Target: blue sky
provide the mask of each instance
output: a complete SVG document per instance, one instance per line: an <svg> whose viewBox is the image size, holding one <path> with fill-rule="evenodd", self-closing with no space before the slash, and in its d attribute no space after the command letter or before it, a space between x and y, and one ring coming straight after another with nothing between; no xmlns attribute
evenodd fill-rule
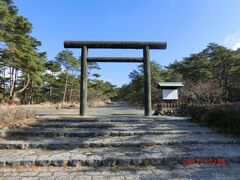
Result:
<svg viewBox="0 0 240 180"><path fill-rule="evenodd" d="M27 17L33 25L33 30L32 35L43 43L39 50L47 52L49 59L53 59L60 50L63 50L63 40L116 40L139 41L165 41L169 44L166 50L151 50L151 59L155 60L163 66L167 66L168 64L187 56L192 53L196 53L205 48L208 43L213 42L232 48L240 46L240 1L238 0L137 0L36 0L32 1L28 0L13 0L19 9L19 14ZM130 72L136 68L138 64L118 63L99 63L102 69L100 70L101 78L119 86L129 82L128 76ZM142 50L90 50L89 56L107 56L142 57ZM72 49L78 57L80 54L80 50Z"/></svg>

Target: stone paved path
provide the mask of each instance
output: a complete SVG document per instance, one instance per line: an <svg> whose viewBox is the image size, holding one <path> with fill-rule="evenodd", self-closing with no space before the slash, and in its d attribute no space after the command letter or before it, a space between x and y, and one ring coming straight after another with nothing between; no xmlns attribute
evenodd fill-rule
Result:
<svg viewBox="0 0 240 180"><path fill-rule="evenodd" d="M0 138L0 179L95 179L209 179L240 179L240 140L223 134L217 130L207 128L193 122L189 118L171 117L142 117L143 111L126 104L120 104L118 103L89 109L89 117L77 117L78 109L64 110L50 110L39 111L37 116L39 120L37 123L24 126L7 132L5 136Z"/></svg>

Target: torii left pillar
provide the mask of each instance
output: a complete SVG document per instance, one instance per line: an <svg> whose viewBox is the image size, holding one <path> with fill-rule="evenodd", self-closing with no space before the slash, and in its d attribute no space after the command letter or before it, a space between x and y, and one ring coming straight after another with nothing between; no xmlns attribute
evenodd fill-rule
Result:
<svg viewBox="0 0 240 180"><path fill-rule="evenodd" d="M80 91L80 116L86 116L87 108L87 81L88 75L87 71L88 71L87 59L88 55L88 50L86 46L83 46L81 52L81 79L80 86L81 84Z"/></svg>

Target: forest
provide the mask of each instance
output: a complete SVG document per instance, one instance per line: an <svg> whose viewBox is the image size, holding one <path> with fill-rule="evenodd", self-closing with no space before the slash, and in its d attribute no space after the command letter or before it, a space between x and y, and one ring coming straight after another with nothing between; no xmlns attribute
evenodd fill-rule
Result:
<svg viewBox="0 0 240 180"><path fill-rule="evenodd" d="M152 93L153 102L157 102L160 100L159 95L160 93L156 86L156 82L183 82L184 86L181 90L180 95L180 100L192 105L205 105L220 104L240 101L240 49L234 51L223 46L213 43L209 43L202 51L191 55L182 59L177 60L165 67L163 67L155 61L151 62ZM137 70L132 71L129 76L131 82L120 89L118 97L134 103L143 104L142 98L144 93L143 88L143 66L139 65Z"/></svg>
<svg viewBox="0 0 240 180"><path fill-rule="evenodd" d="M35 104L46 102L53 103L70 103L79 102L80 80L80 61L81 57L76 57L72 51L64 49L57 54L54 59L48 59L46 52L41 52L37 49L41 46L41 41L31 35L33 26L26 17L18 15L18 9L14 4L12 0L0 0L0 99L0 103ZM159 91L156 87L156 83L162 81L183 82L185 87L181 89L181 100L191 104L219 104L240 101L240 49L234 50L225 47L214 43L209 43L202 51L196 53L175 61L166 67L162 67L160 64L153 60L151 64L152 90L153 103L157 103L159 99ZM137 70L132 71L129 75L130 83L119 88L109 82L101 80L101 75L97 73L100 68L97 63L89 63L88 76L89 74L88 87L88 95L89 103L100 100L105 101L109 99L125 101L139 105L143 104L143 68L140 64Z"/></svg>

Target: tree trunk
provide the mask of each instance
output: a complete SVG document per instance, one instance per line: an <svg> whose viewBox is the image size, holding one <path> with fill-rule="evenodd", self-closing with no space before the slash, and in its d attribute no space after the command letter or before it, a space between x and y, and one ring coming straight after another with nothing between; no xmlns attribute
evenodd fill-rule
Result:
<svg viewBox="0 0 240 180"><path fill-rule="evenodd" d="M18 80L18 70L16 68L15 73L15 78L14 76L15 81L14 84L14 88L12 89L16 89L16 84Z"/></svg>
<svg viewBox="0 0 240 180"><path fill-rule="evenodd" d="M28 104L32 104L33 92L33 81L31 81L30 86L29 95L28 102L29 100Z"/></svg>
<svg viewBox="0 0 240 180"><path fill-rule="evenodd" d="M3 80L3 97L5 100L6 87L5 81L6 77L6 68L4 66L4 70L3 74L4 72L3 77L4 75Z"/></svg>
<svg viewBox="0 0 240 180"><path fill-rule="evenodd" d="M15 83L15 76L16 70L13 68L11 68L11 73L10 77L11 81L10 86L10 91L9 95L10 99L14 99L13 95Z"/></svg>
<svg viewBox="0 0 240 180"><path fill-rule="evenodd" d="M33 90L32 95L30 101L31 101L30 104L32 105L34 102L34 98L32 98L36 95L35 94Z"/></svg>
<svg viewBox="0 0 240 180"><path fill-rule="evenodd" d="M72 82L70 94L69 101L70 103L72 99L73 86L73 80Z"/></svg>
<svg viewBox="0 0 240 180"><path fill-rule="evenodd" d="M30 82L30 76L31 75L27 74L27 81L25 86L21 89L16 92L14 92L14 94L13 98L15 98L17 94L23 92L28 86Z"/></svg>
<svg viewBox="0 0 240 180"><path fill-rule="evenodd" d="M50 84L50 90L49 88L50 92L49 93L50 97L49 102L50 100L50 104L52 104L52 86Z"/></svg>
<svg viewBox="0 0 240 180"><path fill-rule="evenodd" d="M66 94L67 90L68 78L69 75L67 73L65 84L65 88L63 98L63 104L65 102Z"/></svg>
<svg viewBox="0 0 240 180"><path fill-rule="evenodd" d="M11 89L12 81L12 75L11 71L12 73L12 69L13 68L9 67L9 77L10 75L9 84L9 91ZM10 95L10 92L9 93Z"/></svg>

